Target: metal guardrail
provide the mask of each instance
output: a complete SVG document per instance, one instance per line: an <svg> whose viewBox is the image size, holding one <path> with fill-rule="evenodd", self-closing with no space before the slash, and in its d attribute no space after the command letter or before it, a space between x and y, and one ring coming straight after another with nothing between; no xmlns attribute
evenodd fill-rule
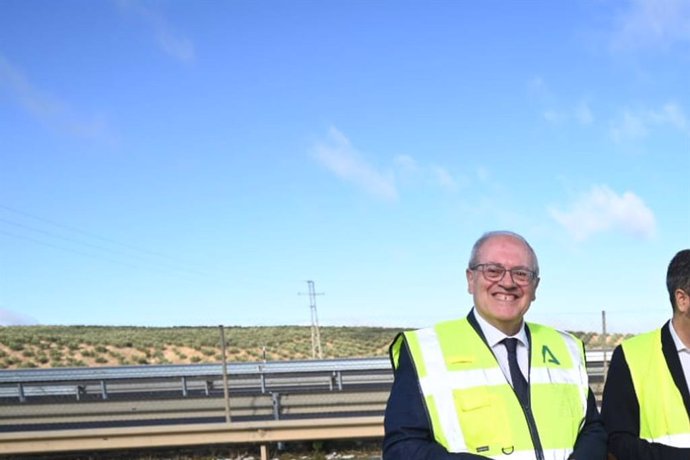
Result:
<svg viewBox="0 0 690 460"><path fill-rule="evenodd" d="M223 388L221 363L196 365L126 366L117 367L10 370L0 371L0 404L7 403L13 398L20 402L38 398L47 398L51 396L73 396L78 401L97 394L103 400L127 394L154 394L185 397L192 395L202 395L209 396ZM322 389L341 390L346 386L386 384L392 382L391 366L386 358L362 358L358 359L308 361L279 361L255 363L234 363L228 365L227 372L231 378L228 385L231 393L263 393L288 390L292 391Z"/></svg>
<svg viewBox="0 0 690 460"><path fill-rule="evenodd" d="M0 371L0 454L18 454L224 443L259 443L322 439L373 438L383 436L382 418L393 377L388 359L374 359L241 363L228 366L229 406L232 422L224 423L226 406L221 365L149 366L103 368L43 369ZM262 445L262 458L265 458L265 445Z"/></svg>
<svg viewBox="0 0 690 460"><path fill-rule="evenodd" d="M239 442L274 442L292 440L339 439L350 437L378 437L383 435L382 417L393 376L388 358L367 358L363 359L237 363L228 365L228 401L223 396L222 364L40 369L0 371L0 454L129 448ZM605 360L604 351L587 352L589 374L595 390L604 379ZM222 423L227 406L233 418L231 423Z"/></svg>
<svg viewBox="0 0 690 460"><path fill-rule="evenodd" d="M161 365L60 368L0 370L0 385L30 381L35 382L59 382L100 379L111 380L121 380L145 378L169 378L213 376L222 374L222 364ZM228 363L228 374L235 376L245 375L268 374L309 373L374 370L391 370L389 358L352 358L350 359L305 360Z"/></svg>
<svg viewBox="0 0 690 460"><path fill-rule="evenodd" d="M172 422L189 423L213 419L220 421L224 418L225 405L222 398L186 398L171 400L156 400L91 402L75 404L33 404L4 406L1 411L0 420L6 431L31 431L37 427L60 427L115 426L124 424L150 425L154 423L163 424ZM382 415L389 394L388 390L360 392L330 392L281 394L277 393L230 398L232 420L288 420L307 417L321 419L355 414L364 415Z"/></svg>
<svg viewBox="0 0 690 460"><path fill-rule="evenodd" d="M99 368L43 369L0 371L0 432L38 431L65 428L107 427L218 422L231 417L233 421L282 420L300 418L324 418L348 415L383 415L393 375L387 359L365 359L241 363L228 366L228 391L226 396L221 365L180 365Z"/></svg>
<svg viewBox="0 0 690 460"><path fill-rule="evenodd" d="M200 388L207 393L217 385L216 381L223 375L222 364L199 364L195 365L159 365L71 368L31 369L0 370L0 398L16 397L23 402L28 396L65 395L74 394L77 400L82 393L94 393L95 386L104 399L108 399L108 389L113 383L122 391L128 387L136 391L136 382L145 387L157 386L162 390L166 385L170 391L179 391L184 397L189 387ZM300 383L304 385L306 376L314 376L310 379L327 383L329 388L342 390L344 379L352 375L386 375L391 373L389 358L361 358L356 359L287 361L276 361L253 363L232 363L227 366L228 375L232 376L231 388L255 391L258 387L262 393L268 391L266 379L272 379L272 383L280 385L280 376L296 385L295 377L300 377ZM603 377L604 363L611 353L607 350L587 351L588 368L592 377Z"/></svg>
<svg viewBox="0 0 690 460"><path fill-rule="evenodd" d="M146 429L136 428L121 428L58 430L37 432L7 433L0 433L0 455L34 454L52 452L66 452L165 447L222 444L255 444L261 446L261 460L268 460L266 444L293 441L337 439L362 439L383 437L383 416L371 416L369 417L348 417L319 420L309 419L285 421L250 422L153 426Z"/></svg>

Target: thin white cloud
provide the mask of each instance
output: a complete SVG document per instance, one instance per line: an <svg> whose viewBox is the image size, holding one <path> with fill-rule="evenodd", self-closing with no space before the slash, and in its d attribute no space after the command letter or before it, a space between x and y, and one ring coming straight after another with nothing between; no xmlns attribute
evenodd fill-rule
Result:
<svg viewBox="0 0 690 460"><path fill-rule="evenodd" d="M443 188L450 191L455 191L458 187L457 183L453 177L445 168L438 166L432 166L431 169L434 176L438 185Z"/></svg>
<svg viewBox="0 0 690 460"><path fill-rule="evenodd" d="M415 159L408 155L399 155L394 160L396 180L399 178L401 183L404 184L415 182L432 185L448 191L455 192L458 188L458 182L454 176L445 168L441 166L433 164L429 165L420 165Z"/></svg>
<svg viewBox="0 0 690 460"><path fill-rule="evenodd" d="M648 133L647 127L643 117L635 113L625 110L619 117L611 122L610 129L610 135L615 142L621 142L629 140L637 140L646 137Z"/></svg>
<svg viewBox="0 0 690 460"><path fill-rule="evenodd" d="M566 118L565 114L552 109L547 109L542 114L544 119L548 122L553 124L557 124L563 122Z"/></svg>
<svg viewBox="0 0 690 460"><path fill-rule="evenodd" d="M678 105L671 103L667 103L659 110L649 112L649 118L652 123L659 125L669 125L681 131L690 132L690 122L682 110Z"/></svg>
<svg viewBox="0 0 690 460"><path fill-rule="evenodd" d="M34 325L38 323L35 319L27 315L19 313L14 312L8 309L0 308L0 326L15 326L30 325Z"/></svg>
<svg viewBox="0 0 690 460"><path fill-rule="evenodd" d="M654 214L647 206L642 199L632 192L627 191L619 195L607 186L593 186L590 191L577 198L570 206L569 211L563 211L553 208L549 210L551 216L571 234L574 239L582 241L597 233L612 231L622 232L639 238L648 239L653 237L656 232L656 223Z"/></svg>
<svg viewBox="0 0 690 460"><path fill-rule="evenodd" d="M89 117L78 114L69 108L68 104L51 95L44 93L34 86L18 67L14 65L0 54L0 90L5 90L24 110L35 118L57 130L79 137L106 140L111 140L111 134L108 126L102 117L96 116Z"/></svg>
<svg viewBox="0 0 690 460"><path fill-rule="evenodd" d="M540 107L542 119L551 124L557 124L568 123L574 121L582 125L589 125L593 123L594 119L594 115L587 100L582 100L575 104L571 103L559 103L558 99L542 77L536 77L531 79L527 84L528 92L532 101Z"/></svg>
<svg viewBox="0 0 690 460"><path fill-rule="evenodd" d="M577 121L581 124L585 125L589 125L593 123L594 117L590 108L587 102L581 101L576 107L574 111L574 115Z"/></svg>
<svg viewBox="0 0 690 460"><path fill-rule="evenodd" d="M550 93L548 88L544 80L541 76L535 76L527 82L528 89L530 94L537 97L549 97Z"/></svg>
<svg viewBox="0 0 690 460"><path fill-rule="evenodd" d="M686 134L690 134L690 121L685 114L681 107L673 103L667 103L659 109L651 110L625 110L616 118L610 122L610 135L615 142L633 141L647 137L654 128L663 127L670 127Z"/></svg>
<svg viewBox="0 0 690 460"><path fill-rule="evenodd" d="M434 164L421 164L411 156L405 154L394 157L390 167L384 168L378 168L369 163L359 151L353 147L349 139L338 129L331 127L326 140L316 143L313 149L313 157L327 169L342 179L347 181L375 196L388 200L397 200L400 187L433 187L442 189L449 192L455 192L459 187L459 181L445 167ZM460 182L465 182L461 176Z"/></svg>
<svg viewBox="0 0 690 460"><path fill-rule="evenodd" d="M156 41L160 48L168 55L182 62L188 63L194 61L195 57L195 48L193 43L190 39L176 34L164 16L159 12L154 10L135 0L119 0L118 3L122 9L133 12L143 19L153 30Z"/></svg>
<svg viewBox="0 0 690 460"><path fill-rule="evenodd" d="M393 174L379 171L367 162L344 135L335 128L330 128L328 135L328 139L324 142L317 143L314 149L314 156L322 165L342 179L353 184L378 197L387 200L396 200L398 195Z"/></svg>
<svg viewBox="0 0 690 460"><path fill-rule="evenodd" d="M489 169L483 166L479 166L481 167L478 167L476 173L477 177L480 182L485 182L489 181L491 175Z"/></svg>
<svg viewBox="0 0 690 460"><path fill-rule="evenodd" d="M614 50L628 50L652 48L667 48L677 43L690 42L690 3L686 0L633 0L630 4L630 8L624 11L617 17L611 45Z"/></svg>
<svg viewBox="0 0 690 460"><path fill-rule="evenodd" d="M398 155L394 160L395 165L398 170L404 175L418 174L419 167L415 159L408 155Z"/></svg>

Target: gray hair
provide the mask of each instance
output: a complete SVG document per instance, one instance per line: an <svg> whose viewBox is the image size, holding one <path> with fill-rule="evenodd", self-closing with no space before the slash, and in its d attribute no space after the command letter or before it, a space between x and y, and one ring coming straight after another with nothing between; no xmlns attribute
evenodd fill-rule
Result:
<svg viewBox="0 0 690 460"><path fill-rule="evenodd" d="M538 277L539 273L539 266L537 257L534 250L524 237L516 233L509 231L502 230L500 231L492 231L484 233L474 244L472 248L468 265L468 268L477 265L479 262L478 258L481 247L489 240L496 237L511 237L521 242L528 250L533 261L533 265L531 268Z"/></svg>

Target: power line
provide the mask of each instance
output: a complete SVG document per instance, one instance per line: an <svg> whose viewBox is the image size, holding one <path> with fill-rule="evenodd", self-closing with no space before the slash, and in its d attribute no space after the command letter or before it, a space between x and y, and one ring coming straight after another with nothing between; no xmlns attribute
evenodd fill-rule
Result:
<svg viewBox="0 0 690 460"><path fill-rule="evenodd" d="M0 223L28 231L48 239L49 241L25 235L20 235L14 232L0 231L1 234L14 238L76 254L94 259L136 268L152 268L158 271L169 271L208 278L218 278L214 275L188 266L188 262L101 236L67 225L56 222L0 204L0 208L18 215L24 216L60 229L68 231L67 235L70 233L85 236L117 247L110 247L92 242L87 239L61 234L49 229L41 228L14 220L0 217ZM88 252L56 243L56 241L87 249ZM117 260L112 257L121 258L125 260Z"/></svg>
<svg viewBox="0 0 690 460"><path fill-rule="evenodd" d="M209 275L188 266L194 264L187 261L158 252L112 239L107 237L83 230L73 226L58 222L4 205L0 203L0 208L15 214L19 215L74 233L125 249L131 252L125 252L121 249L111 248L101 245L79 240L54 233L48 230L38 228L6 219L0 218L0 222L5 222L5 223L43 234L49 237L54 238L116 254L143 259L151 256L167 260L168 262L172 262L176 265L175 269L187 271L200 275L206 276Z"/></svg>

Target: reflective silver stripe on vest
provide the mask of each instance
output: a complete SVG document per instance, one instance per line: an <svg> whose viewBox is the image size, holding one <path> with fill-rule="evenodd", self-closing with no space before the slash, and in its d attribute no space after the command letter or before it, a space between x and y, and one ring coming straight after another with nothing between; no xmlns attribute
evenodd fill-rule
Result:
<svg viewBox="0 0 690 460"><path fill-rule="evenodd" d="M587 411L589 388L589 384L587 372L583 354L584 352L582 344L580 341L575 339L569 334L559 331L570 351L573 362L573 372L579 372L579 380L575 382L580 392L580 397L583 410L583 419L580 425L580 429L583 426Z"/></svg>
<svg viewBox="0 0 690 460"><path fill-rule="evenodd" d="M512 453L505 455L501 455L493 457L487 457L490 458L500 459L519 460L537 460L536 455L532 449L528 451L513 451ZM551 460L556 460L555 458L553 459L550 457L546 457L546 459ZM567 458L563 457L564 458L558 460L564 460Z"/></svg>
<svg viewBox="0 0 690 460"><path fill-rule="evenodd" d="M429 389L431 393L445 389L460 390L483 386L504 385L508 383L500 368L495 368L470 370L466 371L447 371L443 373L442 382L437 380L441 374L432 375L430 374L419 380L423 389Z"/></svg>
<svg viewBox="0 0 690 460"><path fill-rule="evenodd" d="M567 460L569 455L572 453L572 449L567 450L565 449L552 449L544 451L544 460ZM531 450L529 451L524 451L514 452L509 455L501 455L492 458L498 459L521 460L536 460L536 454Z"/></svg>
<svg viewBox="0 0 690 460"><path fill-rule="evenodd" d="M467 448L460 424L455 411L449 409L455 407L452 390L451 380L447 378L447 369L437 334L433 328L429 328L416 331L427 373L426 377L419 380L425 396L433 395L441 426L448 445L448 449L452 452L466 452Z"/></svg>
<svg viewBox="0 0 690 460"><path fill-rule="evenodd" d="M530 374L530 384L546 384L550 383L565 384L580 385L580 372L576 369L568 369L546 368L539 367L539 368L532 367Z"/></svg>
<svg viewBox="0 0 690 460"><path fill-rule="evenodd" d="M544 460L567 460L570 454L572 453L572 449L550 449L544 451Z"/></svg>
<svg viewBox="0 0 690 460"><path fill-rule="evenodd" d="M657 438L647 439L647 441L652 442L660 443L666 445L678 448L690 448L690 434L684 433L683 434L667 435L662 436Z"/></svg>

